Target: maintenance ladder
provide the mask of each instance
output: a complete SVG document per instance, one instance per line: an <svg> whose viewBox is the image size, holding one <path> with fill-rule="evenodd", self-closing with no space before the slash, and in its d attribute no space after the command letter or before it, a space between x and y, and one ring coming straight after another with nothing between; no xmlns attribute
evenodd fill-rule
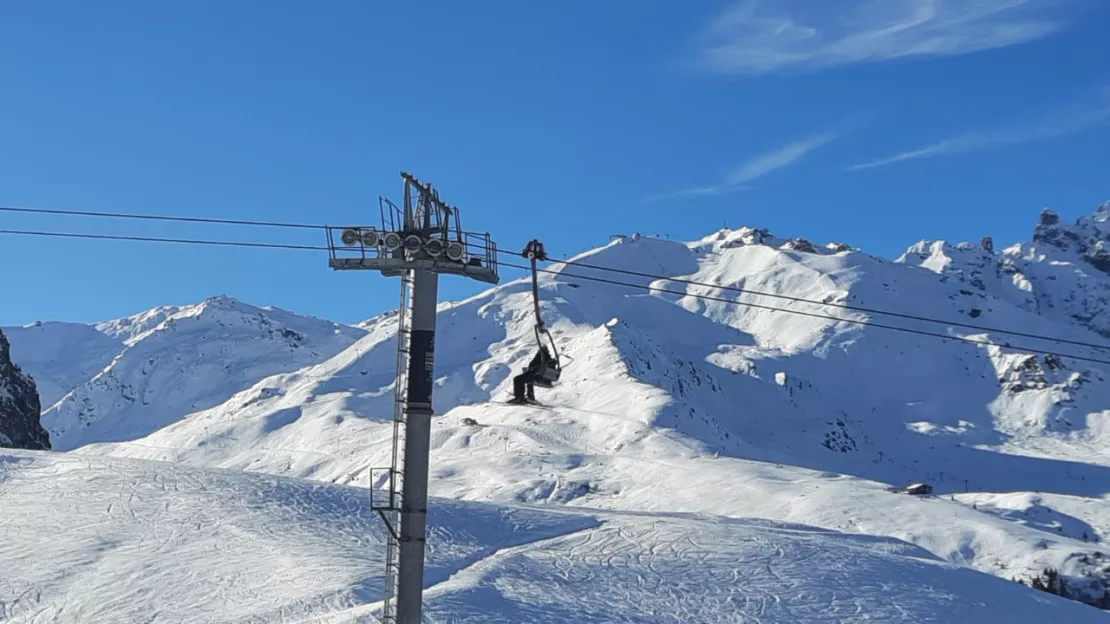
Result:
<svg viewBox="0 0 1110 624"><path fill-rule="evenodd" d="M391 463L389 467L372 469L372 483L377 484L379 478L384 477L382 491L376 495L371 489L371 505L381 516L387 527L387 533L382 620L385 624L395 624L399 568L399 545L401 509L403 486L403 464L405 405L405 389L407 385L408 365L410 356L412 287L413 282L411 269L403 272L398 315L396 373L392 427Z"/></svg>

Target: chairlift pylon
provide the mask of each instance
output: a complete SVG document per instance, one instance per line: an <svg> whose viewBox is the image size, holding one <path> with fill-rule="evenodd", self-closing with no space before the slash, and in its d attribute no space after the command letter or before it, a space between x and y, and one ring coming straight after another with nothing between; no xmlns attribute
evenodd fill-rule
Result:
<svg viewBox="0 0 1110 624"><path fill-rule="evenodd" d="M540 359L538 368L536 372L536 384L545 387L550 387L561 378L562 366L561 359L554 340L544 323L542 318L538 285L538 274L537 261L548 259L543 244L539 240L533 239L526 246L521 255L530 260L532 273L532 289L535 319L534 331L538 348L540 352ZM546 347L547 355L543 354Z"/></svg>

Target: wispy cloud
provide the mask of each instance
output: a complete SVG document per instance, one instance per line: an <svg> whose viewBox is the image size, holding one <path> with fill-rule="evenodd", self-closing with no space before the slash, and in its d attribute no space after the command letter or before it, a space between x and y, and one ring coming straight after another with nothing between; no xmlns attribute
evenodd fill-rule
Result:
<svg viewBox="0 0 1110 624"><path fill-rule="evenodd" d="M754 157L735 167L716 184L689 188L651 197L651 200L673 199L683 197L711 196L746 190L748 183L774 171L788 166L798 161L814 150L855 130L856 124L833 131L816 135L784 145L772 151Z"/></svg>
<svg viewBox="0 0 1110 624"><path fill-rule="evenodd" d="M1059 137L1110 123L1110 91L1104 91L1100 102L1056 111L1041 119L983 132L973 132L949 138L918 148L901 152L884 158L851 166L847 170L861 170L889 165L905 161L951 154L974 152L999 147Z"/></svg>
<svg viewBox="0 0 1110 624"><path fill-rule="evenodd" d="M787 144L771 152L755 157L740 165L725 177L723 183L725 187L739 186L798 161L812 151L844 135L844 131L821 134Z"/></svg>
<svg viewBox="0 0 1110 624"><path fill-rule="evenodd" d="M842 0L819 2L811 0L741 0L716 18L697 39L700 64L713 71L734 74L759 74L792 69L809 70L911 57L951 56L1031 42L1057 32L1064 24L1046 13L1064 0Z"/></svg>

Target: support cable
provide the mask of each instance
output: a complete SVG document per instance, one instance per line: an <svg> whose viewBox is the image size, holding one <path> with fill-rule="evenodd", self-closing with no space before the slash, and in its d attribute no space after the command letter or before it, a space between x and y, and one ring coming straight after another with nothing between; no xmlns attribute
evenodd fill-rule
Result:
<svg viewBox="0 0 1110 624"><path fill-rule="evenodd" d="M1030 349L1013 345L879 323L868 320L852 319L728 299L676 290L545 269L539 271L571 278L683 296L805 316L874 327L986 346L998 346L1032 354L1050 355L1100 364L1110 365L1110 360L1105 360L1044 350ZM920 316L794 297L650 274L637 271L594 265L577 261L552 259L548 261L565 265L683 283L759 296L765 296L815 305L837 307L842 309L960 327L985 332L1005 334L1102 350L1110 349L1110 346L958 322L952 322ZM279 249L326 251L329 247L305 245L201 239L184 239L159 237L0 229L0 234L124 241L154 242ZM301 224L228 220L205 220L216 223L307 228L324 227ZM157 218L167 220L190 220L194 218L116 213L102 213L107 215L125 218ZM73 211L52 211L51 214L79 214L85 216L102 216L101 213L88 213ZM530 271L531 267L499 261L500 265ZM497 254L519 255L496 247L489 250ZM43 209L18 209L44 213ZM0 210L12 210L0 206Z"/></svg>
<svg viewBox="0 0 1110 624"><path fill-rule="evenodd" d="M813 312L808 312L734 300L716 296L692 294L688 292L591 276L578 275L549 269L536 269L540 271L570 278L683 296L687 296L703 300L714 301L735 305L799 315L808 317L892 330L918 335L963 342L983 346L991 346L1011 349L1029 354L1048 355L1106 365L1110 365L1110 360L1105 360L1044 350L1013 346L1009 343L999 343L991 341L878 323L868 320L832 316ZM499 261L500 265L527 271L531 271L531 267Z"/></svg>
<svg viewBox="0 0 1110 624"><path fill-rule="evenodd" d="M282 222L195 217L109 212L100 212L37 208L0 206L0 211L16 213L98 217L181 222L188 222L214 224L258 226L305 229L325 229L324 225L305 224Z"/></svg>
<svg viewBox="0 0 1110 624"><path fill-rule="evenodd" d="M102 240L129 241L168 243L191 244L225 246L263 248L328 251L329 247L324 246L317 246L239 241L227 241L204 239L186 239L140 236L74 233L66 232L40 231L0 229L0 234L21 235Z"/></svg>
<svg viewBox="0 0 1110 624"><path fill-rule="evenodd" d="M963 322L939 319L913 314L889 311L849 304L822 301L781 294L710 283L676 277L670 277L633 270L602 266L574 260L564 260L548 257L549 262L569 266L666 281L757 296L762 296L792 302L831 307L847 310L962 328L985 332L1009 335L1110 351L1110 345L1106 345L986 326ZM514 256L520 255L501 249L496 249L495 253ZM698 296L686 291L686 296ZM558 275L559 271L549 271ZM507 263L500 262L508 267Z"/></svg>

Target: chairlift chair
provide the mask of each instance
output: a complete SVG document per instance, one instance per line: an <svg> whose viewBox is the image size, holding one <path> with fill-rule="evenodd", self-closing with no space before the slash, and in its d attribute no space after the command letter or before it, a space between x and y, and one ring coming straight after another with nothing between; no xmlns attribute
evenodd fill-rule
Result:
<svg viewBox="0 0 1110 624"><path fill-rule="evenodd" d="M559 353L554 340L543 321L540 308L537 261L547 259L543 244L537 240L532 240L526 246L522 255L530 260L532 272L532 289L535 319L534 331L540 355L540 359L536 373L535 385L547 388L551 388L561 378L562 366ZM543 349L547 347L547 356Z"/></svg>

